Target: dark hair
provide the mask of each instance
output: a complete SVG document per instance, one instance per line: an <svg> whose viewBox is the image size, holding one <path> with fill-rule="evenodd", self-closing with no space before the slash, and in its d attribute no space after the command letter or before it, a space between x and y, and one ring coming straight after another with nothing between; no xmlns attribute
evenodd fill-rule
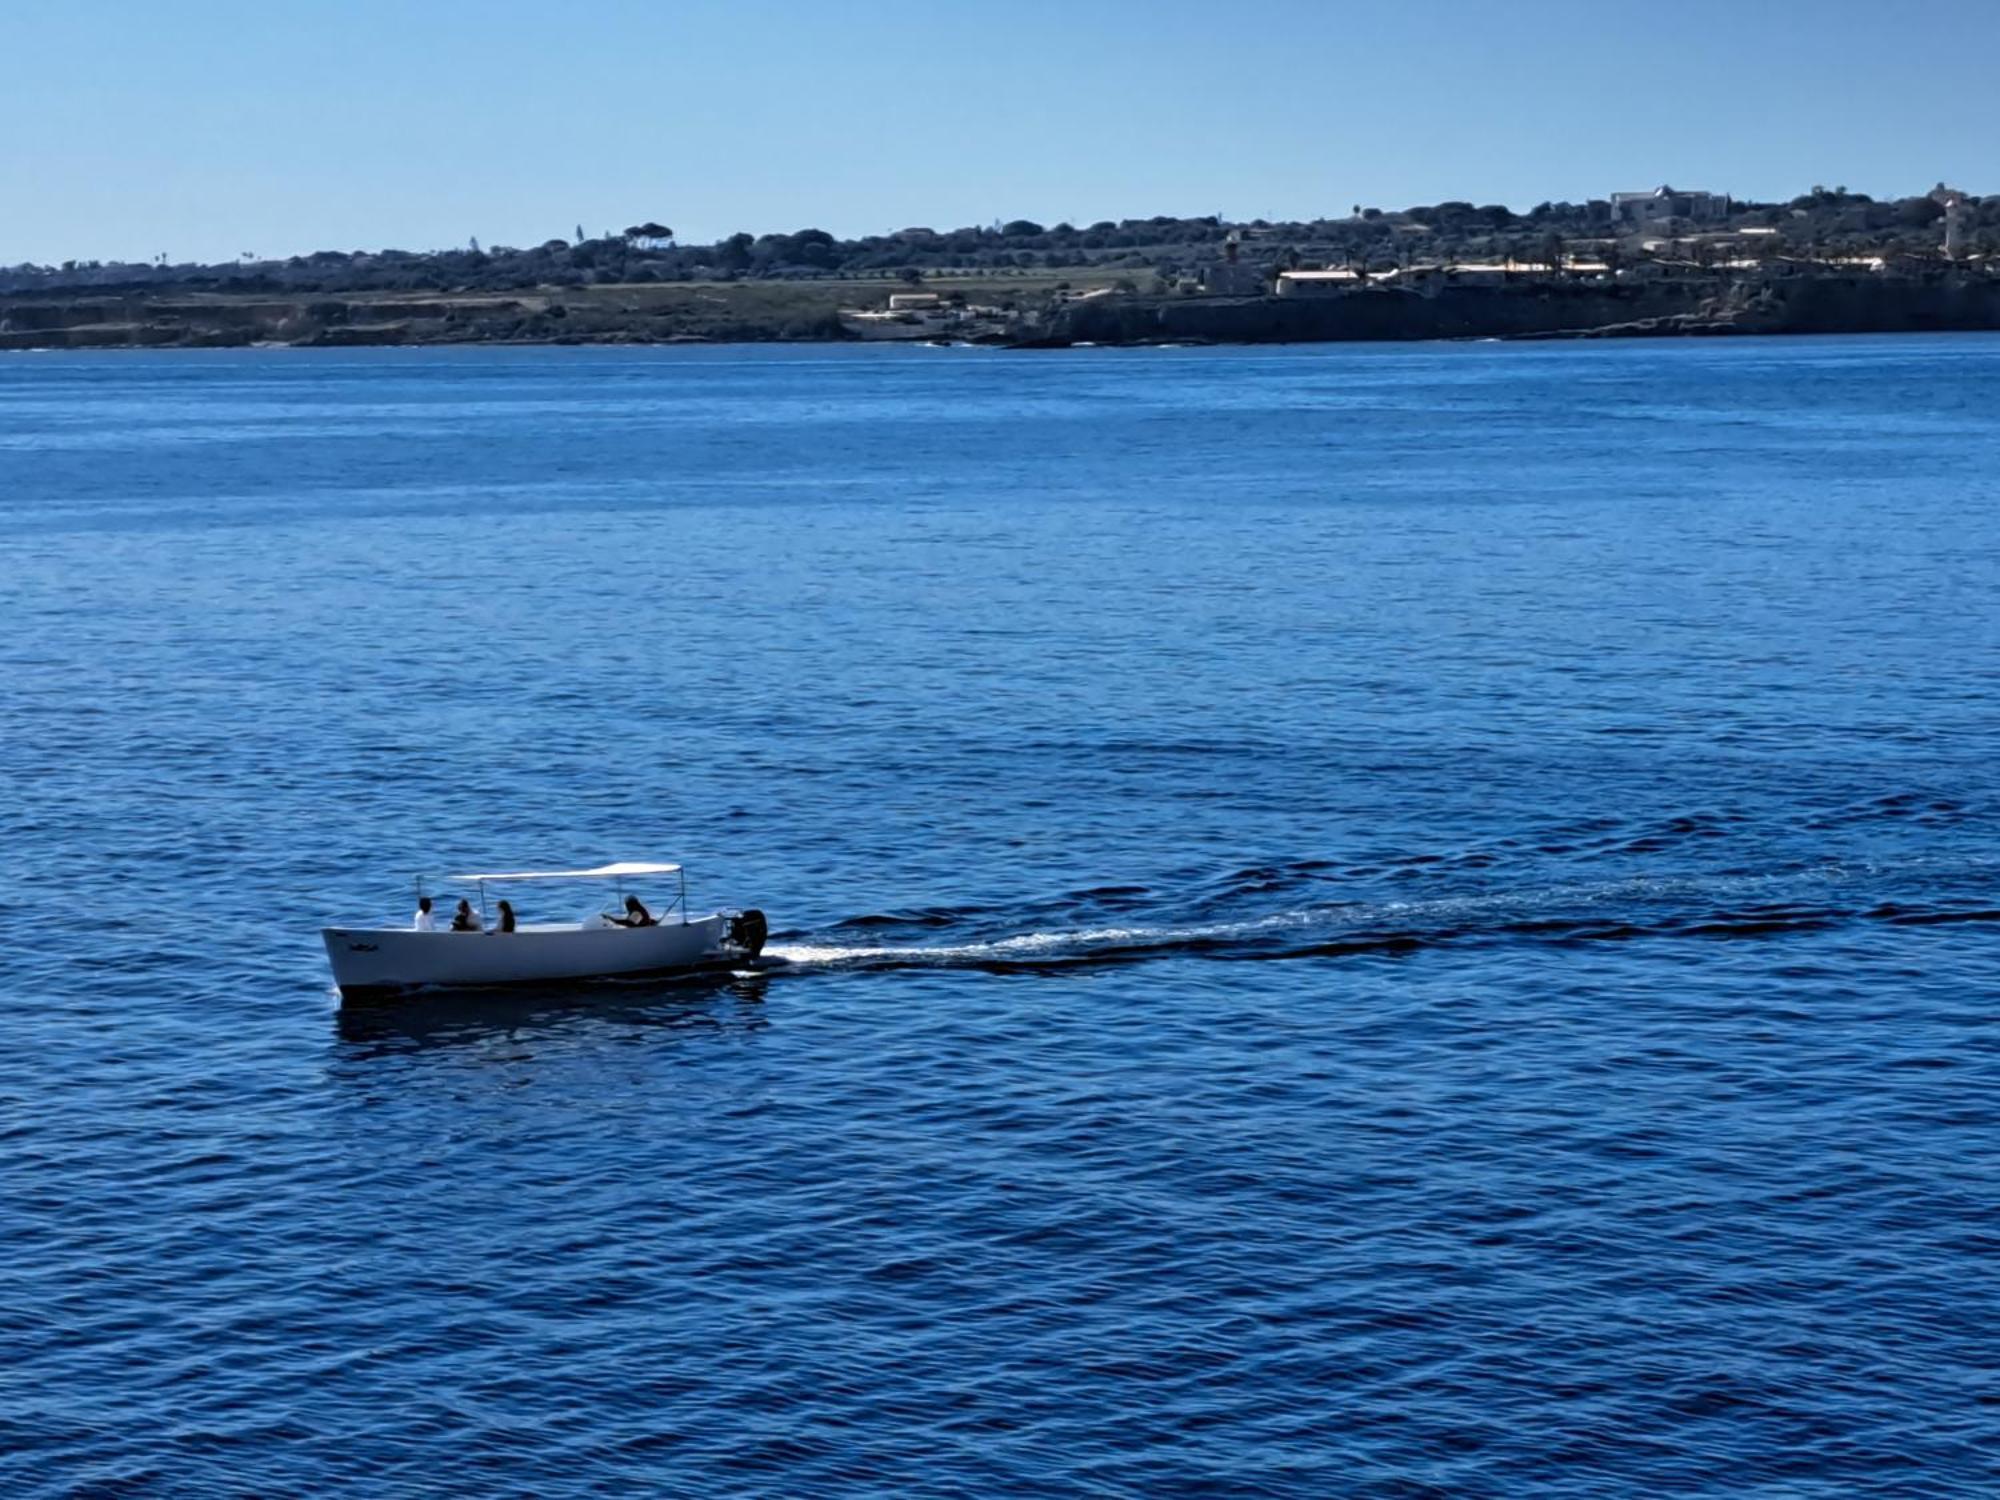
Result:
<svg viewBox="0 0 2000 1500"><path fill-rule="evenodd" d="M427 910L431 909L432 903L432 899L427 895L419 895L418 906L420 910Z"/></svg>

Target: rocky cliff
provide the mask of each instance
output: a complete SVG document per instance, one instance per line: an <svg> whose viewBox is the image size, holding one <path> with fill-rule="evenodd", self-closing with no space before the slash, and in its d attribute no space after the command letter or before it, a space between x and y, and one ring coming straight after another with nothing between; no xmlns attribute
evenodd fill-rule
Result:
<svg viewBox="0 0 2000 1500"><path fill-rule="evenodd" d="M1242 298L1190 297L1101 298L1063 308L1027 342L1041 345L1212 342L1244 343L1473 338L1529 338L1721 333L1830 333L2000 329L2000 277L1941 275L1926 279L1858 275L1792 277L1750 282L1708 277L1635 285L1545 282L1501 287L1447 287L1428 294L1375 287L1329 295Z"/></svg>
<svg viewBox="0 0 2000 1500"><path fill-rule="evenodd" d="M1041 346L1194 342L1241 343L1478 338L1560 338L1680 334L1881 332L2000 329L2000 277L1939 271L1908 277L1863 274L1677 278L1633 285L1537 279L1504 286L1446 286L1427 293L1375 287L1326 295L1247 297L1100 295L1020 315L1010 335L991 335L991 341ZM687 284L541 291L517 296L452 294L287 297L218 293L181 296L20 294L0 297L0 348L225 347L270 343L309 346L504 342L617 343L841 339L840 290L825 285Z"/></svg>

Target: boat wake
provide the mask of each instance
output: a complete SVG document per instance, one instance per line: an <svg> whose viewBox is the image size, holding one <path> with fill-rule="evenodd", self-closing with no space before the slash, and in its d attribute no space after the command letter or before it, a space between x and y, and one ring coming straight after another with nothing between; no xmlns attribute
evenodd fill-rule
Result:
<svg viewBox="0 0 2000 1500"><path fill-rule="evenodd" d="M951 923L947 914L865 915L848 919L821 934L782 934L764 950L767 965L783 969L975 968L998 972L1030 972L1181 956L1223 961L1265 961L1416 952L1423 949L1521 942L1564 946L1618 941L1776 937L1852 924L1929 925L2000 923L2000 909L1974 902L1899 902L1866 895L1868 870L1830 864L1813 870L1764 875L1652 877L1423 899L1319 902L1242 918L1151 923L1100 921L973 937L963 941L897 943L842 939L896 926L934 927Z"/></svg>

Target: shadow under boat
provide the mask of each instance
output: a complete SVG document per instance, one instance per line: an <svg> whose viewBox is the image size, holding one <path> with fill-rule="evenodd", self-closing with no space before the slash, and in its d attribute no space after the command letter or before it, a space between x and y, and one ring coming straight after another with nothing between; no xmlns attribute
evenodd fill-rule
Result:
<svg viewBox="0 0 2000 1500"><path fill-rule="evenodd" d="M401 1043L422 1046L474 1041L505 1033L560 1024L577 1019L668 1028L719 1025L713 1013L717 1002L759 1006L773 973L786 966L781 961L748 968L718 968L662 974L488 987L429 988L344 997L334 1016L337 1038L346 1043Z"/></svg>

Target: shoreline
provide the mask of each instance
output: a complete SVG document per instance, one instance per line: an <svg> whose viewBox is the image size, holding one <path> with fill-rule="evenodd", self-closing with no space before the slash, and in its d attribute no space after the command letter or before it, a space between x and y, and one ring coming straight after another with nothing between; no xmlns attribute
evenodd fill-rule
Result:
<svg viewBox="0 0 2000 1500"><path fill-rule="evenodd" d="M889 327L852 317L858 288L850 284L692 283L605 287L501 296L445 293L296 298L213 292L170 298L125 294L82 297L44 293L0 295L0 352L162 348L569 347L906 342L1030 349L1353 342L1520 341L2000 330L2000 276L1943 274L1888 278L1862 274L1670 279L1638 286L1544 279L1497 287L1450 286L1425 293L1368 286L1327 295L1232 297L1152 294L984 283L953 291L957 303L922 320Z"/></svg>

